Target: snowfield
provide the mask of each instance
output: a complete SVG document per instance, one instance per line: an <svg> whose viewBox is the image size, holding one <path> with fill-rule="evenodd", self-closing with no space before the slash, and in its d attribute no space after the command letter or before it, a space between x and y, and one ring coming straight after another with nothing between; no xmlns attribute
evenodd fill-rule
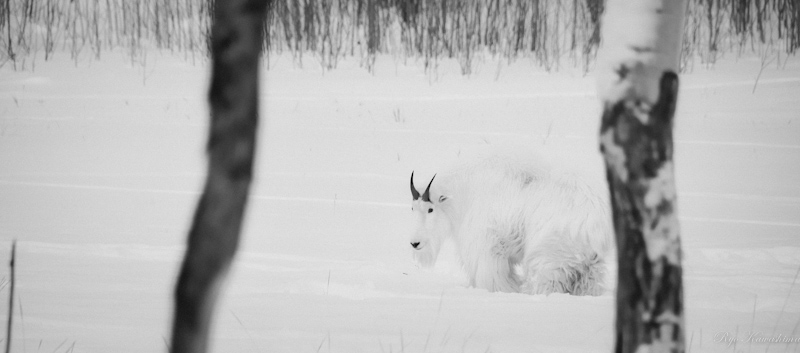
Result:
<svg viewBox="0 0 800 353"><path fill-rule="evenodd" d="M212 346L214 352L609 352L613 344L614 291L595 297L493 293L469 287L453 256L443 255L434 271L416 268L407 239L412 217L408 181L412 169L420 181L479 150L513 143L537 149L550 160L579 172L607 196L597 137L601 109L595 93L595 77L567 67L556 73L546 73L524 60L511 65L486 58L474 76L462 77L455 63L442 62L436 74L425 74L421 64L380 57L374 75L359 67L356 60L344 61L335 71L322 71L310 55L299 68L289 56L271 57L263 74L262 117L256 175L245 223L243 242L217 312ZM18 239L13 352L166 352L169 334L172 287L205 169L204 148L208 118L205 97L208 74L205 64L152 51L145 65L109 52L99 60L71 61L65 52L48 62L37 60L35 70L13 71L8 62L0 70L0 264L7 264L12 239ZM698 68L682 77L676 121L676 173L684 255L687 344L691 352L793 352L800 349L800 170L800 58L790 58L783 69L767 66L755 85L762 64L758 58L726 58L710 69ZM8 267L0 267L0 317L7 317ZM795 343L763 341L784 337Z"/></svg>

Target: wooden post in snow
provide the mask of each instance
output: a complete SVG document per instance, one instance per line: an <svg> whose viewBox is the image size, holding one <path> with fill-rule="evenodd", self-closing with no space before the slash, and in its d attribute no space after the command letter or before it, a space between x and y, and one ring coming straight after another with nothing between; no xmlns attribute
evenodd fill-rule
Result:
<svg viewBox="0 0 800 353"><path fill-rule="evenodd" d="M598 91L603 107L600 135L600 148L606 163L606 176L609 184L619 260L617 296L615 352L685 352L680 233L676 209L676 193L674 176L672 128L678 89L678 66L685 8L685 0L608 0L602 24L602 44L598 66Z"/></svg>
<svg viewBox="0 0 800 353"><path fill-rule="evenodd" d="M252 174L258 115L258 97L259 59L263 34L262 27L267 0L227 0L215 2L214 21L212 29L212 78L209 97L211 115L210 132L207 148L209 163L204 190L195 213L188 239L188 245L176 287L174 316L170 351L174 353L201 353L207 350L209 329L218 291L236 252Z"/></svg>

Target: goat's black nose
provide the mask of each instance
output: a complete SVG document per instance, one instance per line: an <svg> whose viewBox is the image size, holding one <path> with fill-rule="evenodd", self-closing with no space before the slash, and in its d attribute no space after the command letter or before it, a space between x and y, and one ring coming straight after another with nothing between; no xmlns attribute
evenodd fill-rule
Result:
<svg viewBox="0 0 800 353"><path fill-rule="evenodd" d="M420 242L411 242L411 246L416 249L417 249L420 244Z"/></svg>

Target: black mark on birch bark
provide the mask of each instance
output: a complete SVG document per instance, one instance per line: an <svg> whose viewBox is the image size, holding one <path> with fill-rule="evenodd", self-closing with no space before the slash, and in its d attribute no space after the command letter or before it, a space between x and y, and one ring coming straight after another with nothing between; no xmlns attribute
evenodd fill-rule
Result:
<svg viewBox="0 0 800 353"><path fill-rule="evenodd" d="M640 101L635 97L628 97L616 102L607 102L602 118L600 135L601 149L605 159L619 256L617 302L617 352L634 352L645 345L659 351L676 352L683 351L682 275L679 231L675 204L672 128L677 96L678 78L673 72L666 72L661 76L659 98L653 105Z"/></svg>

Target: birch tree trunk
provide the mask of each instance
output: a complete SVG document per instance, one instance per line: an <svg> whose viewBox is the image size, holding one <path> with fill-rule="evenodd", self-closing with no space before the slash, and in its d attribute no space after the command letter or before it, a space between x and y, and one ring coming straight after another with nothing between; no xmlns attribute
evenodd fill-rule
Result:
<svg viewBox="0 0 800 353"><path fill-rule="evenodd" d="M678 66L685 8L685 0L608 0L602 26L602 47L598 64L598 92L603 104L600 138L600 148L605 159L619 259L617 296L615 352L683 352L685 348L681 253L674 178L672 129L678 89Z"/></svg>
<svg viewBox="0 0 800 353"><path fill-rule="evenodd" d="M259 57L262 40L262 25L268 0L227 0L215 2L214 19L211 36L212 62L212 76L209 98L211 115L210 132L207 148L209 163L204 190L195 213L188 239L188 245L175 291L175 307L170 350L175 353L193 352L197 353L206 352L210 325L218 291L236 252L252 174L258 116L258 79Z"/></svg>

